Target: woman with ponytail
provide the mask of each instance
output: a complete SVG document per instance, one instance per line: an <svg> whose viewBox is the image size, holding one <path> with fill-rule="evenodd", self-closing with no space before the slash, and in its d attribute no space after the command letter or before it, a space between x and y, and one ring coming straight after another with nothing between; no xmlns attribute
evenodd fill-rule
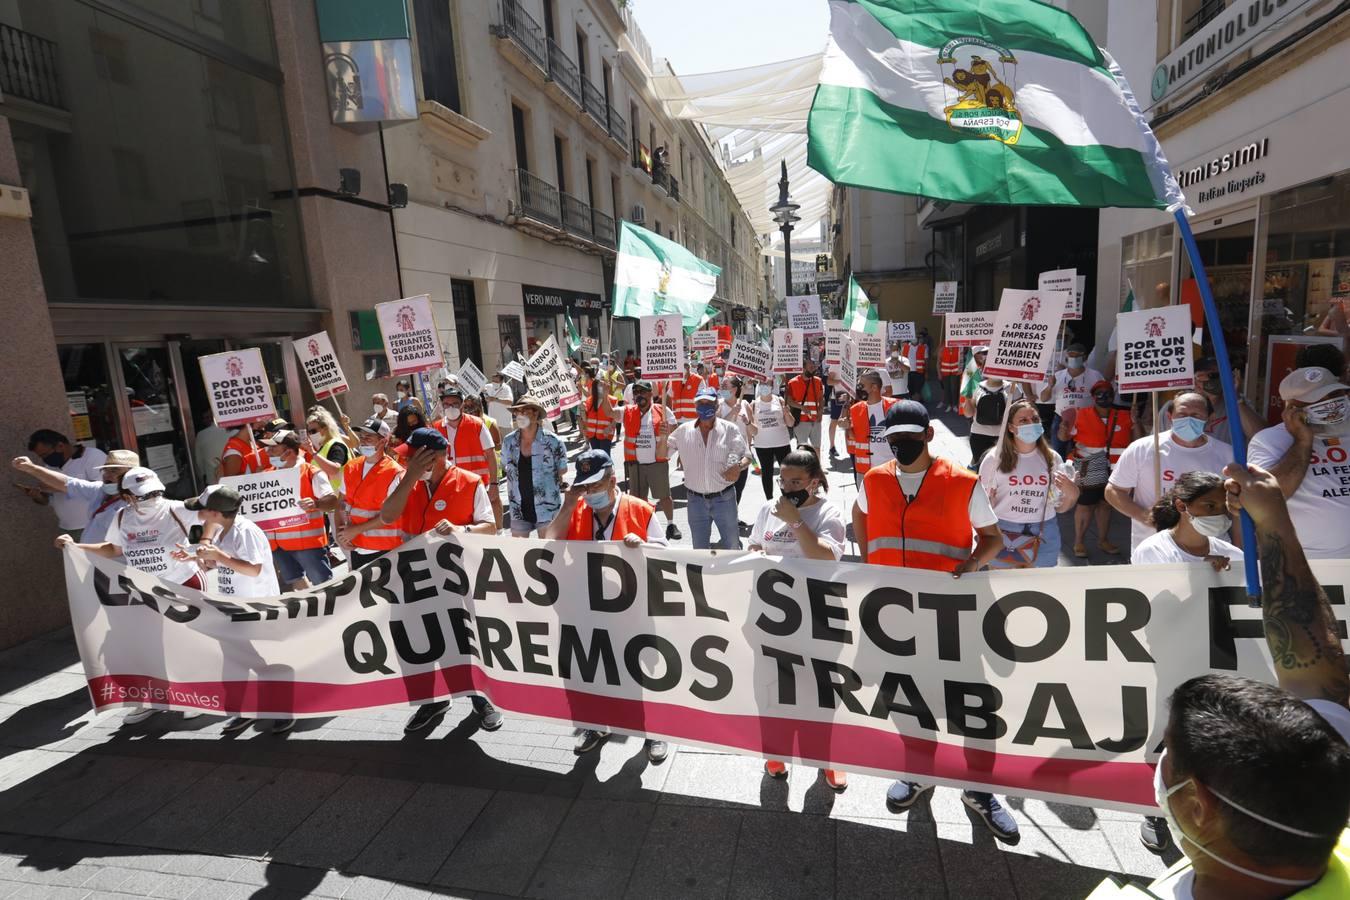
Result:
<svg viewBox="0 0 1350 900"><path fill-rule="evenodd" d="M1232 561L1242 561L1242 550L1220 537L1228 535L1233 522L1227 510L1227 497L1222 476L1213 472L1197 471L1183 474L1171 489L1163 493L1151 510L1151 518L1157 533L1145 539L1132 553L1131 562L1141 564L1193 562L1208 562L1217 572L1229 569Z"/></svg>

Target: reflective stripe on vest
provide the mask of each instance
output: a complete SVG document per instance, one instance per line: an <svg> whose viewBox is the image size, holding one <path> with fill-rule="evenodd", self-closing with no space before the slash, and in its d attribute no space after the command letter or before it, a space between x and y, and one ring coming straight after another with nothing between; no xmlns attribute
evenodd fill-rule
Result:
<svg viewBox="0 0 1350 900"><path fill-rule="evenodd" d="M482 431L486 426L479 417L467 414L462 414L453 439L454 454L451 458L453 464L480 476L484 481L490 481L490 463L482 445ZM444 436L451 440L447 423L443 420L436 423L434 427Z"/></svg>
<svg viewBox="0 0 1350 900"><path fill-rule="evenodd" d="M889 537L868 540L867 548L869 556L880 550L898 550L910 553L928 553L949 557L959 562L970 556L970 546L959 547L921 539Z"/></svg>
<svg viewBox="0 0 1350 900"><path fill-rule="evenodd" d="M683 420L696 418L695 399L697 392L702 387L702 379L696 375L690 375L686 380L672 382L672 394L674 398L675 414L678 419Z"/></svg>
<svg viewBox="0 0 1350 900"><path fill-rule="evenodd" d="M803 380L803 376L795 376L787 385L788 397L802 407L798 412L800 422L814 422L819 418L819 408L822 392L819 378L812 376L809 382Z"/></svg>
<svg viewBox="0 0 1350 900"><path fill-rule="evenodd" d="M851 423L848 433L850 452L855 458L855 471L864 474L872 467L870 432L870 413L868 401L855 402L849 411ZM883 408L883 415L897 402L897 398L883 397L881 401Z"/></svg>
<svg viewBox="0 0 1350 900"><path fill-rule="evenodd" d="M945 458L936 458L932 463L913 501L907 500L897 481L897 463L893 460L870 469L862 479L867 499L866 527L868 563L951 572L971 554L974 532L968 514L970 498L978 483L977 475L965 469L955 467Z"/></svg>
<svg viewBox="0 0 1350 900"><path fill-rule="evenodd" d="M637 458L636 440L641 427L642 412L635 403L626 406L624 412L623 441L625 462L636 462ZM660 453L661 443L659 433L665 420L664 408L653 404L648 409L651 414L656 455L655 461L664 463L668 459Z"/></svg>
<svg viewBox="0 0 1350 900"><path fill-rule="evenodd" d="M382 455L368 473L364 472L365 457L359 457L348 464L344 471L345 492L349 505L349 515L353 524L360 524L375 518L388 495L391 482L403 472L403 468ZM351 544L358 549L369 551L384 551L394 549L402 543L402 531L395 527L379 527L358 535Z"/></svg>
<svg viewBox="0 0 1350 900"><path fill-rule="evenodd" d="M597 440L611 440L613 436L613 420L604 413L602 404L595 404L588 398L585 403L585 434L588 439Z"/></svg>
<svg viewBox="0 0 1350 900"><path fill-rule="evenodd" d="M939 371L941 375L951 375L958 374L961 370L961 348L943 348L940 358Z"/></svg>
<svg viewBox="0 0 1350 900"><path fill-rule="evenodd" d="M337 473L329 478L331 484L335 492L340 496L342 492L342 483L343 467L339 467ZM319 455L325 459L331 461L327 454L330 448L336 444L342 443L345 448L345 442L341 442L336 438L331 438L323 444L319 451ZM351 456L350 448L347 456Z"/></svg>
<svg viewBox="0 0 1350 900"><path fill-rule="evenodd" d="M274 550L278 549L291 551L322 548L327 546L327 536L324 524L324 514L316 510L310 513L307 521L291 527L267 531L269 542ZM318 471L315 467L304 462L301 466L300 489L300 499L314 499L313 480Z"/></svg>

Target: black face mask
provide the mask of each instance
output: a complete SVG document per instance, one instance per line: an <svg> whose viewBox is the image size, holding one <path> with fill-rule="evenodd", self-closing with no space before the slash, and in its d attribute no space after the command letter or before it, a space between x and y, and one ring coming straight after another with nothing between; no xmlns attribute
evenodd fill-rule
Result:
<svg viewBox="0 0 1350 900"><path fill-rule="evenodd" d="M1103 407L1108 406L1112 403L1112 395L1104 393L1094 394L1094 400L1096 404Z"/></svg>
<svg viewBox="0 0 1350 900"><path fill-rule="evenodd" d="M806 490L788 491L784 490L781 494L795 507L800 507L809 499L810 493Z"/></svg>
<svg viewBox="0 0 1350 900"><path fill-rule="evenodd" d="M903 439L890 442L892 452L898 462L903 465L913 464L922 454L925 448L925 442L918 440Z"/></svg>
<svg viewBox="0 0 1350 900"><path fill-rule="evenodd" d="M1219 378L1216 376L1201 383L1200 387L1203 392L1207 394L1216 396L1222 394L1222 386Z"/></svg>

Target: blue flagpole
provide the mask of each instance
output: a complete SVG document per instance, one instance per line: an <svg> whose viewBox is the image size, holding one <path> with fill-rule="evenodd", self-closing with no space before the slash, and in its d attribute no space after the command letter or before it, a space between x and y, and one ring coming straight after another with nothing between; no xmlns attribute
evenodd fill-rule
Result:
<svg viewBox="0 0 1350 900"><path fill-rule="evenodd" d="M1184 209L1177 209L1174 214L1201 293L1207 326L1209 330L1219 371L1226 411L1230 425L1235 462L1245 468L1247 464L1247 441L1240 416L1239 404L1226 342L1208 278ZM1261 591L1255 525L1245 509L1240 516L1245 574L1249 601L1253 607L1260 607Z"/></svg>

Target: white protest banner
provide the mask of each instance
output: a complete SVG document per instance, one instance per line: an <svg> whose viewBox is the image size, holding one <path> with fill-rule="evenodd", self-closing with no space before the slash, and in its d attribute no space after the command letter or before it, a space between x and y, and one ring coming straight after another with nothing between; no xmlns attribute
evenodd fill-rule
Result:
<svg viewBox="0 0 1350 900"><path fill-rule="evenodd" d="M680 314L659 316L645 316L640 318L640 359L643 379L680 378L684 376L685 353L682 320Z"/></svg>
<svg viewBox="0 0 1350 900"><path fill-rule="evenodd" d="M400 376L432 371L444 366L444 360L429 296L424 294L413 297L377 304L375 309L382 334L391 375Z"/></svg>
<svg viewBox="0 0 1350 900"><path fill-rule="evenodd" d="M261 718L328 716L361 708L404 707L478 691L506 713L850 771L1155 814L1152 762L1168 721L1167 697L1181 681L1211 671L1273 681L1259 609L1248 609L1240 571L1216 573L1206 564L1043 569L966 575L768 556L585 542L426 534L327 584L245 604L188 589L70 546L64 552L72 624L93 706L191 709ZM1322 585L1339 594L1350 580L1350 561L1316 560L1313 568Z"/></svg>
<svg viewBox="0 0 1350 900"><path fill-rule="evenodd" d="M302 524L308 521L310 515L299 507L301 470L295 467L252 474L221 477L219 484L235 489L241 496L240 514L267 531Z"/></svg>
<svg viewBox="0 0 1350 900"><path fill-rule="evenodd" d="M1051 291L1061 291L1070 293L1070 299L1062 314L1063 320L1076 319L1081 319L1081 305L1075 310L1073 298L1077 287L1077 269L1064 269L1039 273L1037 291L1043 293ZM1078 298L1081 302L1081 293Z"/></svg>
<svg viewBox="0 0 1350 900"><path fill-rule="evenodd" d="M840 363L843 345L849 336L849 330L841 320L826 320L824 324L826 337L825 344L825 357L824 361L827 366L833 366Z"/></svg>
<svg viewBox="0 0 1350 900"><path fill-rule="evenodd" d="M518 361L512 361L503 366L500 371L505 378L516 381L525 381L527 376L527 371L523 365Z"/></svg>
<svg viewBox="0 0 1350 900"><path fill-rule="evenodd" d="M769 370L771 358L771 349L761 343L738 337L733 340L726 368L728 373L743 375L761 382L769 380Z"/></svg>
<svg viewBox="0 0 1350 900"><path fill-rule="evenodd" d="M488 382L487 378L473 361L467 359L457 372L456 379L465 394L480 395L484 392Z"/></svg>
<svg viewBox="0 0 1350 900"><path fill-rule="evenodd" d="M887 329L887 339L889 343L913 342L917 340L917 333L914 322L889 322Z"/></svg>
<svg viewBox="0 0 1350 900"><path fill-rule="evenodd" d="M788 327L802 332L807 336L825 333L822 320L819 295L801 295L786 298Z"/></svg>
<svg viewBox="0 0 1350 900"><path fill-rule="evenodd" d="M1037 381L1047 375L1054 355L1054 341L1059 329L1063 310L1072 297L1072 291L1052 291L1046 292L1005 289L995 318L994 333L984 371L984 375L1020 381Z"/></svg>
<svg viewBox="0 0 1350 900"><path fill-rule="evenodd" d="M850 335L843 343L839 364L839 385L836 389L853 396L857 391L859 373L857 358L856 335Z"/></svg>
<svg viewBox="0 0 1350 900"><path fill-rule="evenodd" d="M293 348L318 401L349 391L349 386L341 369L329 337L326 332L319 332L310 336L293 341Z"/></svg>
<svg viewBox="0 0 1350 900"><path fill-rule="evenodd" d="M590 337L580 337L580 350L582 354L588 357L596 355L599 349L599 342L598 338Z"/></svg>
<svg viewBox="0 0 1350 900"><path fill-rule="evenodd" d="M719 336L715 330L700 330L690 333L690 352L704 360L712 359L718 355Z"/></svg>
<svg viewBox="0 0 1350 900"><path fill-rule="evenodd" d="M571 377L563 374L561 355L555 337L551 334L529 358L527 362L529 392L539 399L545 409L547 418L552 419L557 418L563 410L562 402L565 396L578 393Z"/></svg>
<svg viewBox="0 0 1350 900"><path fill-rule="evenodd" d="M1074 305L1075 315L1065 317L1078 320L1082 320L1083 301L1086 285L1086 276L1078 275L1075 281Z"/></svg>
<svg viewBox="0 0 1350 900"><path fill-rule="evenodd" d="M936 315L954 313L957 300L959 283L955 281L941 281L935 283L934 292L934 299L932 312Z"/></svg>
<svg viewBox="0 0 1350 900"><path fill-rule="evenodd" d="M276 411L261 353L258 348L247 348L199 357L199 363L216 424L223 428L229 428L260 420L276 418Z"/></svg>
<svg viewBox="0 0 1350 900"><path fill-rule="evenodd" d="M775 328L773 334L772 374L800 373L803 368L803 353L804 337L800 331L792 328Z"/></svg>
<svg viewBox="0 0 1350 900"><path fill-rule="evenodd" d="M880 322L875 333L853 332L848 336L855 342L856 362L859 367L866 368L881 367L884 363L887 355L886 336L888 332L888 323Z"/></svg>
<svg viewBox="0 0 1350 900"><path fill-rule="evenodd" d="M574 376L574 370L570 362L559 353L556 358L556 366L557 376L560 386L559 409L564 411L581 405L581 395Z"/></svg>
<svg viewBox="0 0 1350 900"><path fill-rule="evenodd" d="M948 313L945 317L945 327L944 344L950 347L965 348L989 345L993 338L994 328L995 312L991 311L974 312Z"/></svg>
<svg viewBox="0 0 1350 900"><path fill-rule="evenodd" d="M1175 387L1191 387L1194 382L1194 346L1191 340L1191 311L1189 306L1179 305L1119 313L1117 317L1117 389L1122 393L1160 391Z"/></svg>

